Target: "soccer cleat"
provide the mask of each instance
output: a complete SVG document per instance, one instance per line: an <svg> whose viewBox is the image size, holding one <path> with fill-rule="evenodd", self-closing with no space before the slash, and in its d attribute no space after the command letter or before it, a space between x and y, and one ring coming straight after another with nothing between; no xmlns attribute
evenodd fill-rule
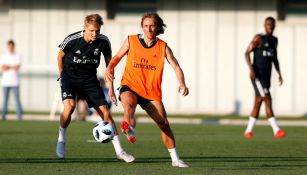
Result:
<svg viewBox="0 0 307 175"><path fill-rule="evenodd" d="M253 133L251 132L246 132L248 133L244 133L244 137L248 139L253 138Z"/></svg>
<svg viewBox="0 0 307 175"><path fill-rule="evenodd" d="M286 132L282 130L278 130L276 134L274 134L274 137L278 139L282 138L286 136Z"/></svg>
<svg viewBox="0 0 307 175"><path fill-rule="evenodd" d="M124 122L121 122L121 128L122 132L126 135L127 139L132 143L133 143L137 140L136 139L134 135L134 130L126 121L122 121Z"/></svg>
<svg viewBox="0 0 307 175"><path fill-rule="evenodd" d="M176 160L178 161L172 161L172 165L173 167L177 167L184 168L189 167L185 162L181 160Z"/></svg>
<svg viewBox="0 0 307 175"><path fill-rule="evenodd" d="M56 153L56 155L59 157L57 158L64 159L65 157L65 142L57 142Z"/></svg>
<svg viewBox="0 0 307 175"><path fill-rule="evenodd" d="M119 154L117 154L117 159L125 161L126 163L130 163L134 161L136 159L131 155L129 154L124 151L123 151Z"/></svg>

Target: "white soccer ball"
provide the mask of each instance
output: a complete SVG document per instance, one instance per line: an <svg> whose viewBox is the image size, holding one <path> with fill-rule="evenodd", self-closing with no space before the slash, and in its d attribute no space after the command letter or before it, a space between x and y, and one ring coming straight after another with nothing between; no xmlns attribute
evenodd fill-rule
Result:
<svg viewBox="0 0 307 175"><path fill-rule="evenodd" d="M114 130L113 125L106 121L101 121L97 123L96 123L93 129L93 135L96 141L103 143L106 143L112 140L114 136Z"/></svg>

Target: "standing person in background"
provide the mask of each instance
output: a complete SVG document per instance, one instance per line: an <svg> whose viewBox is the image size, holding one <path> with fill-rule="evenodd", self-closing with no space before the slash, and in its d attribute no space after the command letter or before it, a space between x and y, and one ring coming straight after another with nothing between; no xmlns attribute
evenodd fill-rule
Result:
<svg viewBox="0 0 307 175"><path fill-rule="evenodd" d="M259 112L262 102L266 103L265 104L266 110L266 114L268 121L272 127L275 138L281 138L285 137L286 133L278 127L274 114L272 106L272 98L269 89L270 89L272 64L274 64L276 70L278 74L279 85L282 85L283 81L279 65L277 54L277 49L278 39L273 34L275 27L275 19L272 17L267 17L264 24L265 34L257 34L249 45L246 51L245 56L247 64L250 70L250 78L252 82L253 87L255 91L255 97L254 104L244 136L246 138L253 138L253 133L252 131L257 120L259 116ZM253 64L251 61L250 55L253 51L254 55Z"/></svg>
<svg viewBox="0 0 307 175"><path fill-rule="evenodd" d="M2 81L1 81L3 89L3 100L2 115L2 119L6 121L6 117L8 110L8 108L9 94L11 90L13 91L15 98L17 115L19 120L21 120L23 115L23 111L20 99L19 86L20 86L19 75L19 71L21 64L21 56L17 53L15 51L15 44L13 40L9 40L7 43L7 52L1 56L0 62L2 73Z"/></svg>
<svg viewBox="0 0 307 175"><path fill-rule="evenodd" d="M136 125L136 121L134 117L135 111L138 104L141 106L160 128L162 139L165 146L169 151L172 162L172 166L177 167L189 167L186 163L179 158L176 149L175 138L168 121L166 111L162 99L162 92L161 87L164 65L165 60L171 65L177 77L179 83L178 92L182 93L183 97L189 95L189 90L185 83L184 74L169 45L158 37L159 34L163 34L166 26L160 16L156 13L145 13L141 20L141 26L144 34L129 35L117 53L110 62L106 70L105 79L109 82L114 82L114 69L124 56L127 55L126 67L121 81L121 85L119 89L120 97L124 111L124 120L121 124L121 129L131 143L135 142L134 129ZM116 98L113 90L110 90L110 97L113 102L116 102Z"/></svg>

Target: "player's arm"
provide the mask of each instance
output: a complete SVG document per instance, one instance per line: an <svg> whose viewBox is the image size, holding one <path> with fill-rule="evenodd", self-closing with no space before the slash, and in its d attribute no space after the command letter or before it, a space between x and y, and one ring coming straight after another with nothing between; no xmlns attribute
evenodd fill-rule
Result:
<svg viewBox="0 0 307 175"><path fill-rule="evenodd" d="M278 76L279 85L281 86L283 83L283 78L281 74L279 62L277 54L277 53L276 51L275 56L273 59L273 63L275 68L277 72L279 77Z"/></svg>
<svg viewBox="0 0 307 175"><path fill-rule="evenodd" d="M10 69L10 66L4 63L3 59L5 59L1 57L0 60L0 67L1 71L5 71Z"/></svg>
<svg viewBox="0 0 307 175"><path fill-rule="evenodd" d="M13 66L12 65L12 69L17 70L17 72L20 68L20 64L18 64Z"/></svg>
<svg viewBox="0 0 307 175"><path fill-rule="evenodd" d="M107 83L108 82L112 81L115 79L114 76L114 70L117 65L124 56L128 52L129 48L129 43L128 39L126 39L123 44L119 50L113 57L110 61L106 69L105 75L104 77Z"/></svg>
<svg viewBox="0 0 307 175"><path fill-rule="evenodd" d="M249 45L245 53L245 58L250 71L250 79L253 80L255 79L255 74L251 60L250 56L251 52L253 52L254 51L256 47L258 47L261 42L261 38L260 35L256 35Z"/></svg>
<svg viewBox="0 0 307 175"><path fill-rule="evenodd" d="M4 64L2 65L1 66L1 70L4 71L11 69L10 68L10 66Z"/></svg>
<svg viewBox="0 0 307 175"><path fill-rule="evenodd" d="M177 60L174 56L172 51L167 45L166 48L166 52L165 50L166 58L167 60L174 70L177 78L179 82L180 86L179 84L178 92L182 92L183 97L184 96L187 96L189 94L189 90L186 85L185 83L185 79L184 74Z"/></svg>
<svg viewBox="0 0 307 175"><path fill-rule="evenodd" d="M20 69L21 65L21 60L19 56L17 59L17 61L15 65L11 67L13 70L18 71Z"/></svg>
<svg viewBox="0 0 307 175"><path fill-rule="evenodd" d="M60 50L58 54L58 55L57 59L58 63L59 77L63 76L62 75L63 68L64 64L63 66L63 61L65 54L63 50Z"/></svg>
<svg viewBox="0 0 307 175"><path fill-rule="evenodd" d="M113 81L109 81L107 82L109 89L109 96L112 102L117 106L117 100L114 90L114 83ZM110 54L109 56L105 57L106 66L107 65L109 65L109 63L112 57Z"/></svg>

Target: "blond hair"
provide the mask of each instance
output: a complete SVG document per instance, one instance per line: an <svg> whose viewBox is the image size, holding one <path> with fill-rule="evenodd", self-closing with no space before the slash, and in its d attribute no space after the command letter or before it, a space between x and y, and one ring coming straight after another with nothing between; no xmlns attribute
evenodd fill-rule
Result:
<svg viewBox="0 0 307 175"><path fill-rule="evenodd" d="M87 15L84 20L84 25L87 26L89 24L95 25L99 25L100 26L104 24L102 17L98 14L89 14L91 15Z"/></svg>

